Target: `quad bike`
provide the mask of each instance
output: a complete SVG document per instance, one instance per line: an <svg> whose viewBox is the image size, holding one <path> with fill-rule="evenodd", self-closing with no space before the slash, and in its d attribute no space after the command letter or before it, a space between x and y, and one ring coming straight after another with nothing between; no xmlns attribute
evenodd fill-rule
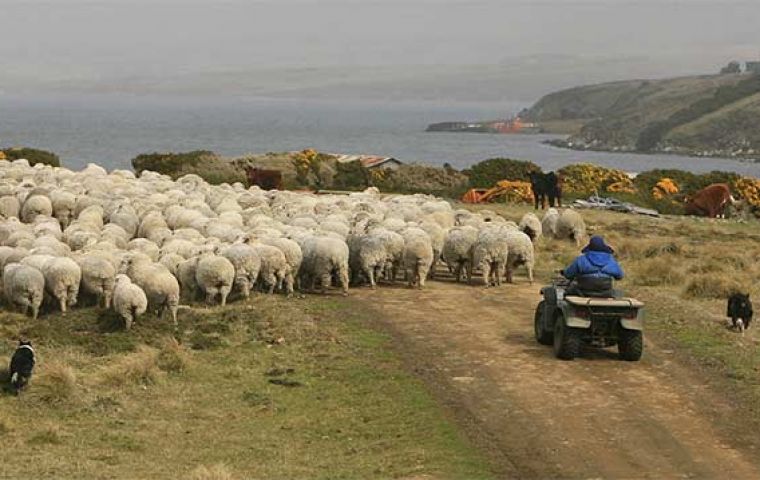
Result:
<svg viewBox="0 0 760 480"><path fill-rule="evenodd" d="M639 361L643 352L643 334L644 304L636 299L624 297L616 292L611 297L564 295L571 282L563 278L556 278L551 284L540 289L543 299L537 306L534 319L535 338L542 345L553 345L555 357L565 360L571 360L580 355L582 345L603 348L617 345L620 358L627 361Z"/></svg>

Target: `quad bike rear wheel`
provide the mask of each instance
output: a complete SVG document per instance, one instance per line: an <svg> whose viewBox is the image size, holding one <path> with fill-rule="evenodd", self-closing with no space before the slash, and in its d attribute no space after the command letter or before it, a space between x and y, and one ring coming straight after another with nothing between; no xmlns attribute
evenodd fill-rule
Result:
<svg viewBox="0 0 760 480"><path fill-rule="evenodd" d="M618 349L620 358L625 361L638 361L641 359L643 352L643 335L641 331L635 330L621 329L619 334Z"/></svg>
<svg viewBox="0 0 760 480"><path fill-rule="evenodd" d="M556 357L563 360L572 360L580 355L581 345L581 330L566 325L562 314L559 314L555 320L553 339L554 352Z"/></svg>
<svg viewBox="0 0 760 480"><path fill-rule="evenodd" d="M534 332L536 340L539 344L546 345L552 345L553 341L553 332L546 329L544 318L546 306L545 301L542 300L537 306L534 317Z"/></svg>

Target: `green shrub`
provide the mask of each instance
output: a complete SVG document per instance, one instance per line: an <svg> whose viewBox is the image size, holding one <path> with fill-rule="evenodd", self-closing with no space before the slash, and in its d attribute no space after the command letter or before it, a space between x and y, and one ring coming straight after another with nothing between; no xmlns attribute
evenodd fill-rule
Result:
<svg viewBox="0 0 760 480"><path fill-rule="evenodd" d="M131 160L133 168L138 175L145 170L155 171L162 174L171 175L183 168L192 167L196 167L200 164L204 163L213 158L219 158L216 154L210 151L201 150L191 151L192 152L178 153L171 152L161 153L156 152L148 154L141 154Z"/></svg>
<svg viewBox="0 0 760 480"><path fill-rule="evenodd" d="M246 179L244 170L210 151L202 150L182 153L159 153L141 154L131 160L134 169L138 175L145 170L154 171L171 177L175 179L187 174L196 174L211 184L232 183L238 182L245 183Z"/></svg>
<svg viewBox="0 0 760 480"><path fill-rule="evenodd" d="M512 180L529 181L529 175L533 172L540 172L541 168L537 165L531 162L504 158L494 158L486 160L474 165L468 170L461 172L469 176L469 185L474 188L489 188L493 186L500 180Z"/></svg>
<svg viewBox="0 0 760 480"><path fill-rule="evenodd" d="M401 166L395 170L385 169L375 169L370 172L370 181L372 185L377 187L383 192L401 193L405 194L424 193L449 198L459 198L467 190L468 180L465 175L455 170L425 165L410 164Z"/></svg>
<svg viewBox="0 0 760 480"><path fill-rule="evenodd" d="M56 167L60 167L60 160L58 156L51 152L39 149L23 147L17 147L0 150L4 155L6 160L11 161L19 159L24 159L28 160L30 165L34 165L40 163Z"/></svg>
<svg viewBox="0 0 760 480"><path fill-rule="evenodd" d="M341 190L363 190L370 185L370 171L363 166L361 162L355 161L354 162L340 163L336 163L336 171L333 180L333 188Z"/></svg>

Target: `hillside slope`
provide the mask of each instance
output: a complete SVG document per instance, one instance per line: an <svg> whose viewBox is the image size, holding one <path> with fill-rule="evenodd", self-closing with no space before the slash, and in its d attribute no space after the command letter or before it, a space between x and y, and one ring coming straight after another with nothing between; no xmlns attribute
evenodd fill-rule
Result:
<svg viewBox="0 0 760 480"><path fill-rule="evenodd" d="M754 127L760 118L756 95L760 92L760 76L734 74L675 78L659 80L635 80L578 87L553 93L542 98L532 107L521 114L529 120L549 126L559 121L575 121L583 126L564 143L568 147L584 149L642 151L675 151L693 154L728 155L741 155L760 150L760 139Z"/></svg>

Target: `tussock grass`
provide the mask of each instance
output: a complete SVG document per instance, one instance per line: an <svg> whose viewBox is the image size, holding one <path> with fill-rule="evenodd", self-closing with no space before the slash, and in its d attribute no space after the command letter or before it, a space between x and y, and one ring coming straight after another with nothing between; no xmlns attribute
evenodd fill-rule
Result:
<svg viewBox="0 0 760 480"><path fill-rule="evenodd" d="M231 471L226 465L220 463L215 465L209 466L202 465L195 468L188 476L188 480L233 480L236 478Z"/></svg>
<svg viewBox="0 0 760 480"><path fill-rule="evenodd" d="M190 361L190 354L185 347L178 342L175 337L165 337L158 352L157 365L159 369L168 373L181 373L187 368Z"/></svg>
<svg viewBox="0 0 760 480"><path fill-rule="evenodd" d="M35 371L36 374L33 379L33 388L30 386L28 395L33 399L48 404L61 404L78 400L79 396L79 387L77 381L77 375L72 367L61 361L53 360L42 365Z"/></svg>
<svg viewBox="0 0 760 480"><path fill-rule="evenodd" d="M662 285L671 286L679 286L684 284L685 276L680 269L670 263L658 258L650 258L631 265L628 269L629 277L632 284L642 286L658 286Z"/></svg>
<svg viewBox="0 0 760 480"><path fill-rule="evenodd" d="M120 387L124 387L132 385L151 385L159 383L162 379L164 374L159 367L159 351L153 348L142 346L137 351L118 358L115 361L103 368L99 376L100 382L111 386Z"/></svg>
<svg viewBox="0 0 760 480"><path fill-rule="evenodd" d="M743 290L738 282L724 275L714 274L702 274L693 276L687 283L684 292L684 296L688 298L703 299L725 299L732 294Z"/></svg>

